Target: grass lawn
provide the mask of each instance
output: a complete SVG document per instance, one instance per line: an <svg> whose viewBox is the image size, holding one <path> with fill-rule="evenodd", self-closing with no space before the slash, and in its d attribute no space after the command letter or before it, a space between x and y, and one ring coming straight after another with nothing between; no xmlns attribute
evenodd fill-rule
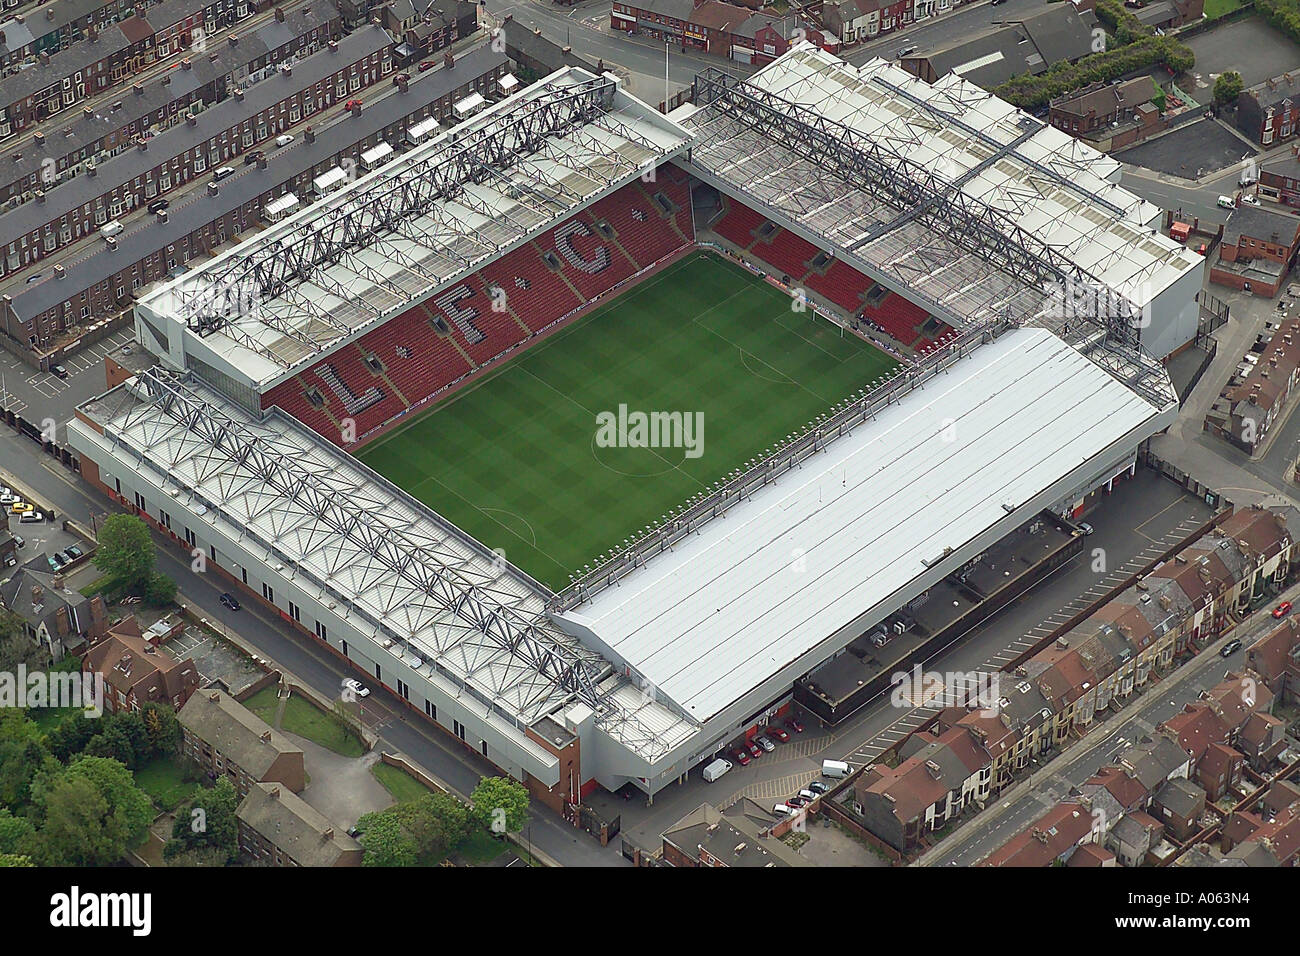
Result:
<svg viewBox="0 0 1300 956"><path fill-rule="evenodd" d="M159 808L165 810L173 810L183 802L190 798L193 793L202 788L198 782L187 782L183 780L182 765L178 759L164 757L155 759L143 767L134 772L135 784L145 791Z"/></svg>
<svg viewBox="0 0 1300 956"><path fill-rule="evenodd" d="M1217 19L1230 13L1238 9L1242 6L1242 0L1205 0L1204 7L1204 14L1210 20Z"/></svg>
<svg viewBox="0 0 1300 956"><path fill-rule="evenodd" d="M275 716L280 703L276 686L272 684L258 692L243 702L243 706L269 725L273 725Z"/></svg>
<svg viewBox="0 0 1300 956"><path fill-rule="evenodd" d="M688 257L540 343L473 386L456 393L419 418L362 449L357 457L540 581L558 590L567 585L569 574L656 519L893 367L893 359L823 319L792 311L789 297L746 271L714 255L699 253ZM630 412L679 412L692 424L703 415L697 456L691 447L606 447L599 439L598 414L618 414L621 404Z"/></svg>
<svg viewBox="0 0 1300 956"><path fill-rule="evenodd" d="M516 849L514 844L498 838L483 830L473 830L452 855L465 863L474 866L484 866L506 853L513 853Z"/></svg>
<svg viewBox="0 0 1300 956"><path fill-rule="evenodd" d="M381 762L373 765L372 772L379 781L389 792L397 803L403 803L412 801L427 794L433 792L409 774L397 767L391 766Z"/></svg>
<svg viewBox="0 0 1300 956"><path fill-rule="evenodd" d="M352 731L344 727L332 715L324 713L309 701L294 694L289 698L284 711L280 729L306 738L338 754L349 757L359 757L365 752L361 741Z"/></svg>

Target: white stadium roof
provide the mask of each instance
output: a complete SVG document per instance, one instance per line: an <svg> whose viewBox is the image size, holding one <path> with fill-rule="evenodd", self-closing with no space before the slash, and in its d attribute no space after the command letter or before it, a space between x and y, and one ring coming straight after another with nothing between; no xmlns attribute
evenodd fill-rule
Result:
<svg viewBox="0 0 1300 956"><path fill-rule="evenodd" d="M596 635L597 643L696 719L706 720L921 575L928 565L980 535L1067 474L1155 419L1157 410L1046 329L1023 329L1005 333L855 430L673 547L563 616Z"/></svg>
<svg viewBox="0 0 1300 956"><path fill-rule="evenodd" d="M340 602L349 621L428 679L466 690L507 725L519 730L578 701L597 711L596 726L650 761L691 735L693 724L638 694L610 696L630 683L594 652L561 632L545 617L543 589L434 512L359 464L354 458L278 411L259 419L195 378L155 368L80 406L81 411L104 430L101 440L73 421L80 438L99 443L177 502L188 505L230 540L261 547L267 565L283 569L306 594L311 587L323 602Z"/></svg>
<svg viewBox="0 0 1300 956"><path fill-rule="evenodd" d="M446 285L501 256L651 168L686 145L688 133L621 89L617 78L567 67L398 157L143 297L137 309L195 354L235 380L260 389L268 388L330 349L355 338Z"/></svg>
<svg viewBox="0 0 1300 956"><path fill-rule="evenodd" d="M1049 290L1011 274L1000 278L961 236L949 237L943 217L917 217L910 208L916 180L938 193L959 194L968 208L992 214L1009 239L1043 245L1139 308L1201 262L1199 256L1155 230L1160 210L1117 184L1121 164L951 73L931 85L879 58L857 68L806 42L739 83L719 70L704 74L758 98L746 106L768 108L812 129L820 124L858 153L873 152L889 166L909 168L905 204L864 182L866 174L845 176L810 155L798 136L775 132L769 122L756 122L750 110L727 110L708 100L710 80L696 81L706 94L671 115L700 137L692 150L692 164L729 182L799 224L898 281L916 284L941 316L960 328L994 315L1032 316Z"/></svg>

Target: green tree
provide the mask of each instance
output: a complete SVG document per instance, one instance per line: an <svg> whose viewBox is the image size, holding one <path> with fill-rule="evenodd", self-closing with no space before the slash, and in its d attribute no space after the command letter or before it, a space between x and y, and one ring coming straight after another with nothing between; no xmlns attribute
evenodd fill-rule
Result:
<svg viewBox="0 0 1300 956"><path fill-rule="evenodd" d="M23 855L0 853L0 867L33 867L35 866L30 857Z"/></svg>
<svg viewBox="0 0 1300 956"><path fill-rule="evenodd" d="M31 838L35 831L31 822L27 818L14 816L7 807L0 807L0 853L17 853L25 842Z"/></svg>
<svg viewBox="0 0 1300 956"><path fill-rule="evenodd" d="M503 777L483 777L471 795L472 809L469 817L477 825L493 833L519 832L527 822L529 799L526 788L517 782Z"/></svg>
<svg viewBox="0 0 1300 956"><path fill-rule="evenodd" d="M99 732L101 721L87 717L84 713L76 713L62 721L46 735L46 743L52 755L60 761L65 763L77 754L82 752L90 740Z"/></svg>
<svg viewBox="0 0 1300 956"><path fill-rule="evenodd" d="M33 788L39 776L58 769L58 763L45 746L39 736L26 736L0 740L0 805L15 809L25 807L31 802ZM22 717L20 710L16 715Z"/></svg>
<svg viewBox="0 0 1300 956"><path fill-rule="evenodd" d="M447 794L429 793L409 802L390 808L406 832L414 838L420 857L431 862L440 860L462 843L468 833L469 810L461 801Z"/></svg>
<svg viewBox="0 0 1300 956"><path fill-rule="evenodd" d="M28 669L44 666L50 661L48 652L24 633L22 618L0 607L0 671L16 675L20 665Z"/></svg>
<svg viewBox="0 0 1300 956"><path fill-rule="evenodd" d="M358 822L357 827L363 831L359 841L364 849L363 866L372 867L410 867L416 864L418 857L418 846L414 837L404 829L396 815L387 810L364 815Z"/></svg>
<svg viewBox="0 0 1300 956"><path fill-rule="evenodd" d="M139 590L148 584L155 565L156 557L153 544L148 528L142 519L135 515L115 514L108 517L100 528L98 536L98 547L94 559L95 566L121 586Z"/></svg>
<svg viewBox="0 0 1300 956"><path fill-rule="evenodd" d="M171 578L164 574L155 571L149 575L145 590L145 600L153 607L163 607L174 603L178 588L177 583Z"/></svg>
<svg viewBox="0 0 1300 956"><path fill-rule="evenodd" d="M171 865L221 865L236 861L238 854L238 838L236 812L239 800L233 784L223 776L212 788L197 795L177 810L170 840L164 845L163 856ZM208 864L196 862L201 859L216 859L218 854L223 862Z"/></svg>
<svg viewBox="0 0 1300 956"><path fill-rule="evenodd" d="M37 862L43 865L103 866L119 862L126 851L143 837L153 813L149 797L136 786L129 771L118 761L99 757L80 756L66 767L33 785L33 797L40 820Z"/></svg>
<svg viewBox="0 0 1300 956"><path fill-rule="evenodd" d="M148 740L150 757L172 756L179 751L183 736L182 729L175 711L171 707L152 702L142 708L141 714Z"/></svg>
<svg viewBox="0 0 1300 956"><path fill-rule="evenodd" d="M1220 74L1215 83L1213 94L1215 105L1225 105L1234 103L1244 89L1243 79L1237 71L1228 71Z"/></svg>

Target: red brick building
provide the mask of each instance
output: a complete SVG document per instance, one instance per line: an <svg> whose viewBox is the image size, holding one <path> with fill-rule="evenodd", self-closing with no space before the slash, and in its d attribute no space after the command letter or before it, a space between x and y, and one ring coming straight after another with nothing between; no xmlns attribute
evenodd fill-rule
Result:
<svg viewBox="0 0 1300 956"><path fill-rule="evenodd" d="M102 675L105 687L104 707L107 712L137 712L147 703L166 704L179 712L199 685L199 674L192 658L178 659L165 648L156 646L144 637L134 617L129 617L107 630L105 636L90 647L83 660L82 668L85 673Z"/></svg>
<svg viewBox="0 0 1300 956"><path fill-rule="evenodd" d="M692 49L759 66L767 64L786 52L794 42L804 39L831 50L838 43L812 24L793 15L778 16L756 12L747 7L715 0L614 0L611 11L611 27L626 33L675 44L684 49Z"/></svg>
<svg viewBox="0 0 1300 956"><path fill-rule="evenodd" d="M1284 284L1300 247L1300 218L1274 213L1260 208L1242 205L1229 216L1218 252L1218 260L1211 265L1210 281L1270 298L1276 296Z"/></svg>

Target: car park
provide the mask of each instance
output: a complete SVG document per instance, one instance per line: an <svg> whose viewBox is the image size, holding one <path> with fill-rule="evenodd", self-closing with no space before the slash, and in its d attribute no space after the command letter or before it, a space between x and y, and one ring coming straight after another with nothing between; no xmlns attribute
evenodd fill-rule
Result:
<svg viewBox="0 0 1300 956"><path fill-rule="evenodd" d="M797 718L793 716L787 719L787 724L791 730L797 733L803 733L805 730L805 725Z"/></svg>
<svg viewBox="0 0 1300 956"><path fill-rule="evenodd" d="M739 763L742 767L748 765L752 759L747 751L741 747L737 747L732 753L732 754L738 764Z"/></svg>
<svg viewBox="0 0 1300 956"><path fill-rule="evenodd" d="M1284 601L1274 608L1272 615L1275 619L1279 619L1287 615L1292 609L1292 602L1288 601Z"/></svg>
<svg viewBox="0 0 1300 956"><path fill-rule="evenodd" d="M342 687L353 694L358 698L364 698L370 696L370 690L358 681L352 678L347 678L342 681Z"/></svg>
<svg viewBox="0 0 1300 956"><path fill-rule="evenodd" d="M766 735L760 735L755 738L755 742L765 751L769 753L775 751L775 745Z"/></svg>
<svg viewBox="0 0 1300 956"><path fill-rule="evenodd" d="M1237 639L1233 639L1226 644L1220 651L1220 656L1226 658L1242 648L1242 642Z"/></svg>
<svg viewBox="0 0 1300 956"><path fill-rule="evenodd" d="M813 781L808 784L807 789L816 795L821 795L829 791L829 789L826 784L820 781Z"/></svg>
<svg viewBox="0 0 1300 956"><path fill-rule="evenodd" d="M241 606L238 600L229 592L221 593L219 600L221 604L232 611L239 611Z"/></svg>
<svg viewBox="0 0 1300 956"><path fill-rule="evenodd" d="M763 751L756 742L751 740L747 742L744 746L746 746L753 758L762 757Z"/></svg>

